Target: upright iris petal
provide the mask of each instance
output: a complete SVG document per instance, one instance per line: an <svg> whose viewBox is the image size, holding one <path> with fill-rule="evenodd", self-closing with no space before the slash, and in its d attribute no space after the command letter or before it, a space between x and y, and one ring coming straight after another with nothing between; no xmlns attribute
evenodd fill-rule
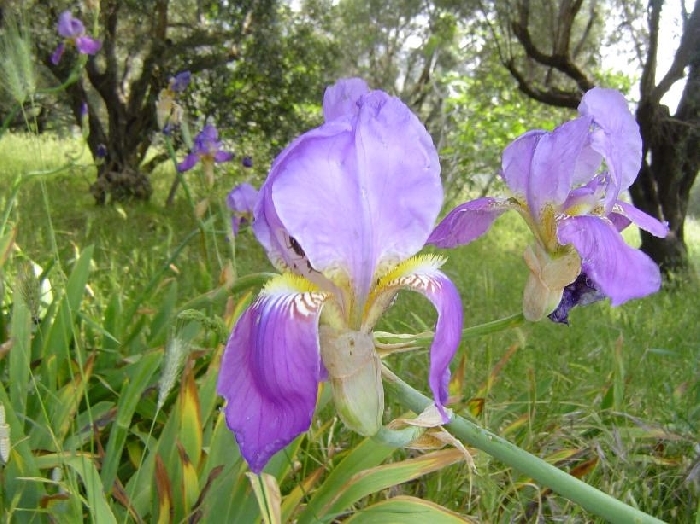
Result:
<svg viewBox="0 0 700 524"><path fill-rule="evenodd" d="M374 325L400 289L413 289L429 298L439 313L432 347L429 383L444 420L449 363L458 346L463 322L461 302L454 284L439 270L441 258L415 256L427 240L443 201L437 152L425 128L403 103L381 91L370 91L360 79L346 79L329 88L324 97L324 124L301 135L276 158L255 204L253 230L285 281L294 281L297 291L288 286L286 295L273 301L270 290L264 290L257 302L242 315L226 347L217 391L227 400L225 410L228 421L252 470L259 472L270 457L308 427L316 404L311 398L320 380L329 380L340 417L350 428L369 436L380 428L384 404L380 362L372 335ZM303 399L285 394L290 388L305 392ZM284 438L271 419L285 423ZM294 370L306 370L290 378L291 363ZM269 368L272 377L263 376Z"/></svg>
<svg viewBox="0 0 700 524"><path fill-rule="evenodd" d="M509 209L515 209L522 215L535 235L535 243L527 248L524 257L531 272L525 291L523 311L526 318L535 321L554 311L550 318L566 323L570 308L605 297L610 297L613 306L658 291L661 281L658 267L644 254L626 245L619 233L631 223L661 238L669 232L666 225L619 199L619 195L633 183L641 164L641 138L638 127L623 96L614 90L595 88L585 94L579 107L580 116L550 132L539 130L529 131L510 144L503 152L501 174L513 195L509 198L482 198L456 206L431 233L428 242L446 248L468 243L485 233L496 218Z"/></svg>
<svg viewBox="0 0 700 524"><path fill-rule="evenodd" d="M58 64L67 46L73 46L77 49L79 53L92 55L98 52L101 48L101 42L92 38L87 35L82 21L75 17L68 11L63 11L59 17L57 25L57 32L64 39L52 54L51 60L54 65Z"/></svg>

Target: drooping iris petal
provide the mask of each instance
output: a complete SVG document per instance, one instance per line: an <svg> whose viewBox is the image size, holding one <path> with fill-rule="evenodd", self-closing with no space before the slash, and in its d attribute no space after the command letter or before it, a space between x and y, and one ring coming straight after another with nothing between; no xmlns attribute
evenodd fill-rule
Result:
<svg viewBox="0 0 700 524"><path fill-rule="evenodd" d="M85 36L81 36L76 38L76 47L79 52L83 54L95 54L102 48L102 43L98 40Z"/></svg>
<svg viewBox="0 0 700 524"><path fill-rule="evenodd" d="M61 42L57 47L52 54L51 59L52 64L54 65L58 65L65 51L65 43Z"/></svg>
<svg viewBox="0 0 700 524"><path fill-rule="evenodd" d="M594 216L579 216L568 218L560 223L558 231L559 242L563 244L573 244L582 259L582 269L602 292L610 298L613 306L617 306L631 299L643 297L659 290L661 283L659 268L646 254L627 245L613 224L607 220Z"/></svg>
<svg viewBox="0 0 700 524"><path fill-rule="evenodd" d="M482 197L462 204L451 210L432 232L426 242L441 248L450 248L467 244L485 234L496 219L502 214L513 206L504 200L490 197Z"/></svg>
<svg viewBox="0 0 700 524"><path fill-rule="evenodd" d="M192 169L196 164L199 158L199 156L195 153L189 153L186 157L177 167L178 171L183 172Z"/></svg>
<svg viewBox="0 0 700 524"><path fill-rule="evenodd" d="M320 271L331 269L346 269L355 287L355 294L360 300L367 295L379 262L398 262L414 254L422 247L430 233L442 201L439 160L429 134L405 104L378 90L360 98L357 118L349 125L339 125L347 120L337 119L321 127L321 131L310 133L307 139L295 141L282 159L275 163L267 184L272 202L265 202L263 206L271 206L284 227L300 244L313 267Z"/></svg>
<svg viewBox="0 0 700 524"><path fill-rule="evenodd" d="M246 310L238 321L225 349L217 386L218 393L226 399L227 403L224 409L228 426L234 433L242 454L253 472L259 473L270 458L300 434L309 428L316 403L317 387L321 373L321 364L318 339L318 321L325 295L310 290L299 277L281 276L269 283L251 307Z"/></svg>
<svg viewBox="0 0 700 524"><path fill-rule="evenodd" d="M670 232L667 224L661 222L630 204L618 200L615 205L614 210L618 212L634 223L640 228L659 238L663 238Z"/></svg>
<svg viewBox="0 0 700 524"><path fill-rule="evenodd" d="M376 288L384 290L383 295L391 299L397 289L402 288L418 292L430 300L438 313L435 335L430 350L429 384L444 422L448 421L444 406L447 400L450 374L449 365L459 346L463 324L463 310L458 290L448 277L439 268L445 259L432 256L416 256L405 261L395 268L382 279ZM381 307L381 299L377 301ZM367 316L372 317L373 311Z"/></svg>
<svg viewBox="0 0 700 524"><path fill-rule="evenodd" d="M586 118L577 118L558 127L553 132L542 135L537 143L532 159L531 169L526 196L530 211L535 218L539 220L543 209L549 205L559 206L565 202L572 188L572 180L577 168L577 161L582 151L587 144L590 119Z"/></svg>
<svg viewBox="0 0 700 524"><path fill-rule="evenodd" d="M596 87L588 91L583 97L578 109L581 115L591 117L593 121L600 129L594 130L592 134L591 147L604 157L609 171L614 181L615 189L614 200L620 192L628 188L636 178L641 167L642 143L638 125L630 111L626 100L623 95L616 90Z"/></svg>
<svg viewBox="0 0 700 524"><path fill-rule="evenodd" d="M323 108L324 120L327 122L337 118L350 117L358 113L357 102L361 96L370 91L365 81L359 78L350 78L339 81L325 90L323 101Z"/></svg>
<svg viewBox="0 0 700 524"><path fill-rule="evenodd" d="M430 360L429 383L444 422L448 421L443 407L447 400L450 375L449 364L454 356L459 345L463 323L463 316L461 300L458 291L452 282L440 271L435 269L417 273L410 286L414 290L423 294L431 301L438 312L438 319L435 330L435 337L430 349Z"/></svg>

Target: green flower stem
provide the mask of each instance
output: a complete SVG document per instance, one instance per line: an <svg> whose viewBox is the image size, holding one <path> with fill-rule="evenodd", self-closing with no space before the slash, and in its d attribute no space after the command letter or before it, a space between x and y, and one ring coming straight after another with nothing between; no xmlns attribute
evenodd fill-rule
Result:
<svg viewBox="0 0 700 524"><path fill-rule="evenodd" d="M520 326L525 323L525 319L522 312L501 319L495 320L487 323L463 329L461 340L465 340L471 338L476 338Z"/></svg>
<svg viewBox="0 0 700 524"><path fill-rule="evenodd" d="M525 323L524 317L522 313L518 313L510 316L483 324L466 328L462 332L461 340L485 336L494 333L517 327ZM391 333L379 331L375 331L374 335L384 343L393 343L416 344L431 342L435 335L433 331L427 331L415 334L407 335L399 335Z"/></svg>
<svg viewBox="0 0 700 524"><path fill-rule="evenodd" d="M164 134L166 147L169 156L175 167L176 176L179 183L183 188L187 201L194 211L196 206L184 176L179 170L176 155L170 138ZM201 226L201 220L197 219L200 224ZM169 194L168 201L171 197ZM172 196L174 197L174 192Z"/></svg>
<svg viewBox="0 0 700 524"><path fill-rule="evenodd" d="M607 494L596 489L552 465L482 428L470 421L455 415L446 428L462 441L487 453L507 465L534 479L538 483L549 488L566 498L578 504L591 513L616 524L642 524L663 522L614 498ZM387 386L395 393L400 403L405 407L420 414L425 408L432 404L432 400L410 386L385 367L383 373Z"/></svg>

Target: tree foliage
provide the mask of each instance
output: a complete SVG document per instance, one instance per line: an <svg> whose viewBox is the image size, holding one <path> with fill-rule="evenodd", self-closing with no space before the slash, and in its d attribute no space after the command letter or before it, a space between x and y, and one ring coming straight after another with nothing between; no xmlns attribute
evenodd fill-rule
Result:
<svg viewBox="0 0 700 524"><path fill-rule="evenodd" d="M311 41L309 32L291 18L289 9L272 0L253 1L157 0L138 1L103 0L84 3L82 11L72 13L82 19L89 31L103 42L101 52L87 59L83 75L65 90L63 101L69 105L75 122L81 123L80 113L83 102L89 106L89 145L94 154L101 145L106 146L107 156L91 189L98 204L108 200L147 199L151 193L149 180L141 165L157 131L156 102L159 93L168 83L170 77L181 70L190 70L196 79L189 100L194 117L213 117L239 135L253 129L280 143L286 141L306 115L301 107L306 99L318 100L324 62L309 57L309 49L327 51L322 41ZM32 27L38 60L56 83L64 83L75 71L76 55L68 53L58 65L51 64L50 56L59 41L55 26L58 14L75 6L71 3L60 0L31 2ZM27 9L24 4L13 2L8 9Z"/></svg>
<svg viewBox="0 0 700 524"><path fill-rule="evenodd" d="M438 141L443 127L443 103L447 95L445 83L448 76L461 68L465 60L459 41L464 23L472 19L477 8L477 3L448 0L427 1L419 0L392 0L385 2L369 2L365 0L307 0L301 9L308 20L323 34L331 36L339 51L338 58L332 70L333 78L348 76L361 76L374 88L380 88L398 96L417 112Z"/></svg>

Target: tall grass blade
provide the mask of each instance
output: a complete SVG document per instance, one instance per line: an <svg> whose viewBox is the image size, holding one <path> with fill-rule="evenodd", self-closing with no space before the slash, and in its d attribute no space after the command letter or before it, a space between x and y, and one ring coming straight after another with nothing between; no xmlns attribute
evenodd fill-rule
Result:
<svg viewBox="0 0 700 524"><path fill-rule="evenodd" d="M65 466L69 467L75 471L81 479L85 489L85 493L83 503L86 507L91 517L91 521L97 523L116 524L117 521L109 505L101 483L99 474L94 462L90 457L83 455L71 455L60 453L56 454L43 455L38 461L41 469L47 469Z"/></svg>
<svg viewBox="0 0 700 524"><path fill-rule="evenodd" d="M42 366L43 377L48 388L55 391L63 381L59 373L63 370L68 370L71 358L71 343L74 334L77 330L74 323L84 295L93 254L93 246L87 246L77 260L66 283L64 294L59 303L55 318L51 319L48 313L41 327L41 332L47 332L47 336L43 343L41 355L48 365ZM77 362L82 365L86 359L81 346L75 343L74 348Z"/></svg>
<svg viewBox="0 0 700 524"><path fill-rule="evenodd" d="M334 484L335 496L333 502L321 510L320 516L335 516L347 510L350 506L364 497L402 483L415 479L428 473L442 469L465 459L462 453L459 449L446 449L427 454L413 459L409 459L399 462L375 467L357 474L348 482L340 486Z"/></svg>
<svg viewBox="0 0 700 524"><path fill-rule="evenodd" d="M9 382L11 402L12 407L16 413L27 414L27 397L30 387L31 333L32 320L30 311L20 293L16 292L14 296L12 311L12 319L10 328L11 346L9 353L9 374L11 378Z"/></svg>
<svg viewBox="0 0 700 524"><path fill-rule="evenodd" d="M343 523L350 524L394 524L398 523L405 524L459 524L470 523L475 521L459 515L443 507L429 501L410 496L398 496L385 501L374 504L356 513Z"/></svg>
<svg viewBox="0 0 700 524"><path fill-rule="evenodd" d="M246 475L250 481L262 515L264 524L282 524L281 515L281 495L280 490L275 478L268 474L263 473L259 475L249 472Z"/></svg>
<svg viewBox="0 0 700 524"><path fill-rule="evenodd" d="M298 524L311 524L320 518L324 507L328 506L354 475L380 464L394 452L394 448L379 443L368 438L355 447L333 470L318 490L309 501L304 512L299 517Z"/></svg>
<svg viewBox="0 0 700 524"><path fill-rule="evenodd" d="M105 491L109 492L116 477L126 439L131 425L131 421L139 401L145 390L150 384L150 380L157 368L162 355L156 351L144 355L126 371L126 378L122 388L117 406L117 417L111 431L105 454L104 461L101 472L102 481Z"/></svg>
<svg viewBox="0 0 700 524"><path fill-rule="evenodd" d="M179 440L182 444L184 450L195 468L198 467L203 447L202 443L203 437L202 419L200 409L198 390L195 382L193 366L189 365L185 367L181 386L179 398L177 415L180 429L179 436Z"/></svg>
<svg viewBox="0 0 700 524"><path fill-rule="evenodd" d="M155 478L157 490L157 513L158 517L157 524L167 524L172 522L172 492L171 483L165 466L161 458L157 456L156 461Z"/></svg>
<svg viewBox="0 0 700 524"><path fill-rule="evenodd" d="M39 478L41 474L38 468L28 440L23 431L24 425L15 412L2 382L0 380L0 401L5 407L5 423L10 427L11 444L9 461L3 467L0 477L0 506L5 506L5 501L12 501L17 507L28 508L38 508L42 496L46 494L43 484L22 480L23 477L34 478ZM8 522L10 513L7 507L0 507L0 514L8 515Z"/></svg>

